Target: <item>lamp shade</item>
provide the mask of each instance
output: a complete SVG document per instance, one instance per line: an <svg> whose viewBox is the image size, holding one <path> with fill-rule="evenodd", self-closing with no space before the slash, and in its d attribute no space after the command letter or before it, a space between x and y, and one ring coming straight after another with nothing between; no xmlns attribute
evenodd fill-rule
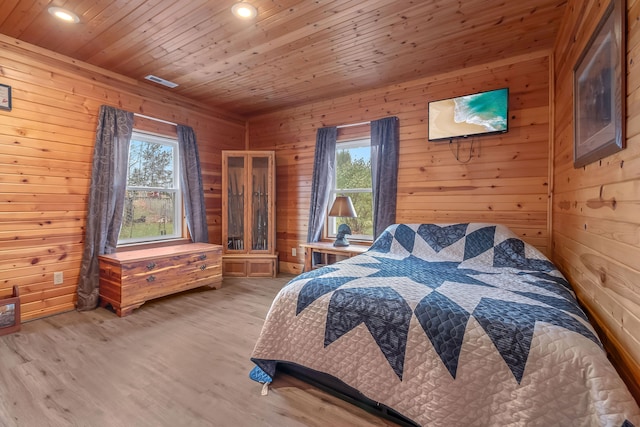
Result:
<svg viewBox="0 0 640 427"><path fill-rule="evenodd" d="M355 210L350 197L346 196L337 196L330 210L328 215L332 217L357 217Z"/></svg>

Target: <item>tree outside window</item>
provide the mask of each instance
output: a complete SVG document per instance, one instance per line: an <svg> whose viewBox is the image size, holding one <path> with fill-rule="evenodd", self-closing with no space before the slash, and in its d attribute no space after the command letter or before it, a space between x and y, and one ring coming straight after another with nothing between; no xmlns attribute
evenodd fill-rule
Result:
<svg viewBox="0 0 640 427"><path fill-rule="evenodd" d="M119 235L118 244L124 244L171 239L181 237L182 233L182 202L179 183L179 153L177 140L133 131L130 143L126 191L122 225Z"/></svg>
<svg viewBox="0 0 640 427"><path fill-rule="evenodd" d="M334 183L335 183L329 208L338 195L350 196L358 217L354 218L338 218L328 217L328 237L335 237L337 227L341 224L346 224L351 228L352 234L349 239L373 240L373 214L370 145L370 138L358 140L338 143L336 149L336 166Z"/></svg>

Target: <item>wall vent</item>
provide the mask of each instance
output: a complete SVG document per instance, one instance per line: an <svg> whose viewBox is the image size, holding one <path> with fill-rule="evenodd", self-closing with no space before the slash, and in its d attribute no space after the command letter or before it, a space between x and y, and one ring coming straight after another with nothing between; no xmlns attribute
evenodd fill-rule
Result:
<svg viewBox="0 0 640 427"><path fill-rule="evenodd" d="M144 78L146 79L153 82L163 85L170 88L174 88L178 86L178 84L161 78L153 75L148 75Z"/></svg>

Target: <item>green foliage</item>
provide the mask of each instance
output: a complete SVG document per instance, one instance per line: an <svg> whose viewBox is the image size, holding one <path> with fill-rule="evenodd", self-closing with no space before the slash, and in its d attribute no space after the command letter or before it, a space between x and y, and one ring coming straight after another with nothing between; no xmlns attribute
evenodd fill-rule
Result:
<svg viewBox="0 0 640 427"><path fill-rule="evenodd" d="M123 224L119 236L120 239L142 238L151 238L166 235L173 235L174 232L172 223L164 224L166 223L159 223L146 222L142 223L133 223Z"/></svg>
<svg viewBox="0 0 640 427"><path fill-rule="evenodd" d="M340 190L357 189L370 189L372 186L371 175L371 165L370 160L365 160L361 158L352 159L351 153L347 150L338 150L336 156L336 180L337 178L336 188ZM338 192L342 195L350 196L358 217L354 218L344 218L336 219L338 225L345 222L351 229L353 234L366 235L373 235L373 215L372 192Z"/></svg>
<svg viewBox="0 0 640 427"><path fill-rule="evenodd" d="M163 144L131 140L129 159L128 186L138 186L160 188L168 188L173 186L173 171L172 167L173 159L173 151L171 147Z"/></svg>
<svg viewBox="0 0 640 427"><path fill-rule="evenodd" d="M342 218L339 223L346 223L351 229L353 234L364 235L373 235L373 221L372 198L372 193L354 193L350 195L351 198L358 217L354 218Z"/></svg>
<svg viewBox="0 0 640 427"><path fill-rule="evenodd" d="M128 239L135 239L154 238L162 236L170 236L174 234L174 225L175 199L174 194L164 191L153 192L141 191L127 191L124 203L123 221L119 235L119 240Z"/></svg>
<svg viewBox="0 0 640 427"><path fill-rule="evenodd" d="M351 153L347 150L337 151L336 159L337 179L336 188L341 189L368 188L372 188L371 171L371 166L370 162L360 158L352 160Z"/></svg>

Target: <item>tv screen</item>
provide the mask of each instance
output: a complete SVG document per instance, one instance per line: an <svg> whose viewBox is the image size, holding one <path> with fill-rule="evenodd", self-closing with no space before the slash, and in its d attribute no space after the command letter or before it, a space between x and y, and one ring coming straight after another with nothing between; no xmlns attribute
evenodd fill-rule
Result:
<svg viewBox="0 0 640 427"><path fill-rule="evenodd" d="M428 131L428 137L429 141L450 139L460 137L465 137L477 135L506 132L508 128L508 87L495 90L436 101L429 102L428 107L429 124Z"/></svg>

